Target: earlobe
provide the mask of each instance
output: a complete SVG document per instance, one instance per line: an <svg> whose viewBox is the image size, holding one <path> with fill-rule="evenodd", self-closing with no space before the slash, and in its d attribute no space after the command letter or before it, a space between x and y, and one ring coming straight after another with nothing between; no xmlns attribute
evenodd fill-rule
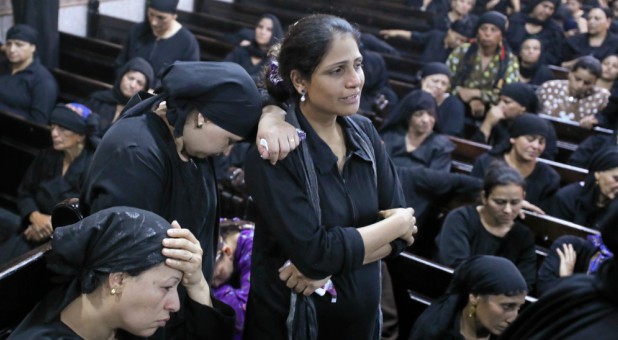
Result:
<svg viewBox="0 0 618 340"><path fill-rule="evenodd" d="M305 86L305 82L300 74L297 70L292 70L290 73L290 77L292 84L299 95L303 95L304 93Z"/></svg>

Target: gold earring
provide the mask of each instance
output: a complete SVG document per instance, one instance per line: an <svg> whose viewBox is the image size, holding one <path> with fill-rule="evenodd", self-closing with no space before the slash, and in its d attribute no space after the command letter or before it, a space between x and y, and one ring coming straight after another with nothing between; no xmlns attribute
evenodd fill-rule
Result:
<svg viewBox="0 0 618 340"><path fill-rule="evenodd" d="M116 288L112 288L110 292L110 293L112 296L116 294Z"/></svg>
<svg viewBox="0 0 618 340"><path fill-rule="evenodd" d="M474 317L476 311L476 307L477 306L473 305L469 307L468 313L468 317L470 318Z"/></svg>

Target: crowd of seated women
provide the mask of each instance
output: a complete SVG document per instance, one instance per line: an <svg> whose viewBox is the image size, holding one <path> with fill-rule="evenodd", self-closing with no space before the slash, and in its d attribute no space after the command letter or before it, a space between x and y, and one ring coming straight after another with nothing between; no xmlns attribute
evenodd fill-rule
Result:
<svg viewBox="0 0 618 340"><path fill-rule="evenodd" d="M519 1L491 1L480 4L485 10L472 15L473 0L454 0L447 5L423 1L424 10L444 8L445 12L436 14L429 33L385 29L379 33L387 41L398 36L419 42L429 39L425 51L419 51L418 58L426 64L419 73L419 88L400 98L388 86L388 70L381 54L361 45L366 71L363 110L374 111L381 102L385 120L379 134L398 174L406 203L415 208L420 237L432 237L434 260L458 270L448 294L440 303L452 299L444 324L456 324L455 332L499 335L504 329L482 319L481 307L497 297L516 299L509 304L521 305L520 294L545 294L561 278L576 272L593 273L611 255L600 238L582 239L571 237L557 240L537 274L534 236L519 218L523 208L595 229L607 216L618 192L618 152L616 136L591 136L572 154L570 163L588 170L586 181L561 187L558 173L538 158L554 159L560 137L538 113L556 116L590 129L599 125L615 129L615 111L611 104L618 91L618 38L610 29L613 14L607 7L570 8L572 16L554 18L560 1L534 0L520 6ZM159 85L160 71L175 60L197 60L200 54L194 36L176 20L175 7L169 7L169 1L151 1L147 21L134 27L117 62L117 78L111 89L93 93L83 102L94 118L56 104L57 88L52 76L36 59L37 32L26 26L17 24L8 32L5 46L6 70L0 68L0 107L37 123L49 125L54 149L41 152L20 184L18 217L2 216L15 224L11 232L0 235L5 245L0 263L45 241L53 232L48 218L54 204L64 198L79 195L80 177L76 164L83 172L98 142L118 118L132 96ZM258 85L273 67L267 51L283 37L284 30L275 15L261 15L254 30L224 59L240 64ZM493 255L508 259L518 269L504 274L512 288L486 286L464 287L458 280L472 273L471 263L487 261L486 266L497 266L494 260L479 260L475 255ZM454 146L448 136L461 137L490 145L492 149L477 159L470 174L454 173L451 168ZM441 225L436 226L436 207L457 194L464 194L481 201L448 211ZM554 79L550 65L568 67L568 79ZM236 148L232 171L242 168L244 148ZM446 334L444 329L424 329L417 323L417 334ZM154 51L183 51L183 56ZM222 160L224 171L230 171L229 160ZM566 29L576 21L578 33ZM488 273L479 273L478 284ZM422 229L436 228L432 233Z"/></svg>

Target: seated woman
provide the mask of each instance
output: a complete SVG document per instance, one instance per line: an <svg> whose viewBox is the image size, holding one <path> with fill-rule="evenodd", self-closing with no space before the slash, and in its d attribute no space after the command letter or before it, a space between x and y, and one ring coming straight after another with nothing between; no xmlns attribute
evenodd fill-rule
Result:
<svg viewBox="0 0 618 340"><path fill-rule="evenodd" d="M365 48L361 48L361 54L363 57L363 69L365 77L365 83L362 90L359 109L363 111L373 112L382 118L386 118L393 109L398 105L399 99L397 95L389 85L389 74L383 57L378 53Z"/></svg>
<svg viewBox="0 0 618 340"><path fill-rule="evenodd" d="M563 61L562 66L569 68L574 65L578 58L582 56L592 56L599 60L603 60L606 57L616 52L618 45L618 37L609 31L612 19L611 10L607 8L596 7L589 10L588 15L588 32L578 34L567 39L562 53Z"/></svg>
<svg viewBox="0 0 618 340"><path fill-rule="evenodd" d="M551 248L543 262L538 272L537 291L538 296L542 296L549 290L554 287L565 278L577 273L593 274L599 270L601 264L607 260L613 258L613 254L605 245L600 234L596 235L589 235L586 239L571 235L565 235L560 237L553 242Z"/></svg>
<svg viewBox="0 0 618 340"><path fill-rule="evenodd" d="M421 86L423 90L431 94L436 101L437 105L436 124L434 128L436 132L448 135L459 136L463 136L464 127L465 107L463 103L454 96L449 93L451 82L450 83L451 74L446 65L440 62L432 62L425 65L422 69L420 74L421 78Z"/></svg>
<svg viewBox="0 0 618 340"><path fill-rule="evenodd" d="M49 269L64 278L66 283L49 293L10 335L10 339L106 339L143 338L151 336L171 319L175 319L180 308L178 285L182 285L191 303L184 316L186 320L177 332L183 338L218 339L231 338L233 327L233 310L211 297L210 288L201 271L202 249L194 235L187 229L180 228L177 222L170 223L154 213L130 207L115 207L100 211L74 224L58 228L54 231L51 253L47 260Z"/></svg>
<svg viewBox="0 0 618 340"><path fill-rule="evenodd" d="M526 200L532 204L543 209L549 205L552 197L559 188L560 178L559 174L547 164L537 161L545 148L546 139L548 134L545 120L533 114L525 114L515 119L509 129L509 139L493 148L476 159L471 174L482 179L486 174L492 162L496 159L502 161L520 173L525 180L526 186Z"/></svg>
<svg viewBox="0 0 618 340"><path fill-rule="evenodd" d="M21 224L11 227L10 236L0 247L0 263L4 263L12 258L28 251L49 238L52 233L51 213L55 205L65 199L79 196L88 169L94 152L94 146L89 138L87 119L65 106L59 104L52 112L50 120L51 136L53 146L40 152L35 159L24 176L18 188L17 204L21 219Z"/></svg>
<svg viewBox="0 0 618 340"><path fill-rule="evenodd" d="M225 61L235 62L244 68L254 80L256 84L260 81L263 69L268 62L267 53L271 46L279 40L283 35L283 30L278 18L271 14L264 14L259 20L256 26L254 37L249 45L237 47L225 57Z"/></svg>
<svg viewBox="0 0 618 340"><path fill-rule="evenodd" d="M386 150L394 164L398 167L420 167L440 170L446 172L450 171L451 161L451 153L454 149L454 145L446 136L432 132L435 124L436 104L434 99L429 93L422 90L414 90L404 98L391 114L388 120L380 131Z"/></svg>
<svg viewBox="0 0 618 340"><path fill-rule="evenodd" d="M524 278L529 288L534 286L536 274L536 256L534 242L534 236L526 226L515 220L521 210L525 197L524 180L516 170L500 162L496 163L490 167L485 176L481 196L482 204L478 206L470 205L458 208L449 212L444 221L441 231L436 240L438 250L437 259L439 263L452 267L456 267L464 260L475 255L493 255L507 258L515 264Z"/></svg>
<svg viewBox="0 0 618 340"><path fill-rule="evenodd" d="M475 0L450 0L450 10L444 15L436 15L432 17L431 24L431 28L437 30L444 31L446 32L451 26L455 22L459 20L470 20L473 26L478 18L475 14L471 14L471 10L473 9L475 4Z"/></svg>
<svg viewBox="0 0 618 340"><path fill-rule="evenodd" d="M601 75L602 70L600 62L593 57L589 56L585 56L580 58L573 66L568 75L568 80L552 80L544 83L537 89L537 95L542 106L540 112L561 119L578 122L582 126L586 128L592 128L598 121L597 115L607 104L610 93L606 90L595 85L596 81Z"/></svg>
<svg viewBox="0 0 618 340"><path fill-rule="evenodd" d="M615 200L618 189L618 148L613 146L603 148L597 151L590 161L588 169L588 175L583 183L579 182L570 184L562 188L556 193L548 213L553 216L584 226L598 230L598 224L605 215L608 207Z"/></svg>
<svg viewBox="0 0 618 340"><path fill-rule="evenodd" d="M615 97L618 96L618 82L615 80L618 79L618 55L612 54L604 58L601 63L602 69L601 76L597 80L596 85L609 91L611 95Z"/></svg>
<svg viewBox="0 0 618 340"><path fill-rule="evenodd" d="M523 306L528 289L525 280L512 262L500 257L486 255L484 256L475 256L461 263L454 272L451 282L445 294L434 302L418 317L411 331L410 340L439 339L484 339L498 336L517 318L520 307Z"/></svg>
<svg viewBox="0 0 618 340"><path fill-rule="evenodd" d="M149 63L141 57L135 57L126 63L121 69L112 89L98 91L91 94L85 104L94 112L96 112L99 116L98 136L102 137L105 133L118 118L120 114L131 97L140 91L147 91L153 83L154 77L154 73Z"/></svg>
<svg viewBox="0 0 618 340"><path fill-rule="evenodd" d="M200 50L198 42L194 35L177 21L177 10L178 0L148 0L146 11L147 20L132 26L128 34L127 39L120 54L115 61L117 78L120 70L127 62L135 57L141 57L150 63L157 78L162 70L176 61L200 61ZM155 78L154 83L149 86L154 89L159 87L159 79Z"/></svg>
<svg viewBox="0 0 618 340"><path fill-rule="evenodd" d="M47 125L52 110L56 102L58 93L58 87L53 76L40 62L36 52L39 33L28 25L19 24L12 27L7 33L4 51L8 62L0 65L0 108L19 115L32 122Z"/></svg>
<svg viewBox="0 0 618 340"><path fill-rule="evenodd" d="M618 136L615 130L612 135L597 133L599 134L593 134L588 137L579 144L576 149L569 158L568 163L570 165L586 169L590 167L590 162L596 152L601 149L609 147L618 147Z"/></svg>
<svg viewBox="0 0 618 340"><path fill-rule="evenodd" d="M519 59L519 70L520 82L538 86L547 81L552 80L555 78L550 68L540 61L543 49L542 41L537 36L532 36L527 38L523 41L518 55Z"/></svg>

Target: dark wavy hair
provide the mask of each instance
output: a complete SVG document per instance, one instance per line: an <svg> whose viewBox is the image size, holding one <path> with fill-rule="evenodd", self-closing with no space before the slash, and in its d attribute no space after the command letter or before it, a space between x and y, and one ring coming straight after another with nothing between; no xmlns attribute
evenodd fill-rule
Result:
<svg viewBox="0 0 618 340"><path fill-rule="evenodd" d="M489 196L493 189L497 186L513 184L522 187L525 191L525 181L519 172L515 169L507 165L504 161L498 160L493 160L484 177L483 185L484 195L486 199Z"/></svg>

